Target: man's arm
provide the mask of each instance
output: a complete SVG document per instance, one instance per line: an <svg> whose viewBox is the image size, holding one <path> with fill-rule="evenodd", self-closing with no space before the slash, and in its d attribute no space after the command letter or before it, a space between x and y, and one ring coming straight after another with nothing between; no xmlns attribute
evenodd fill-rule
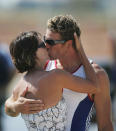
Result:
<svg viewBox="0 0 116 131"><path fill-rule="evenodd" d="M15 117L19 115L19 113L27 114L31 114L36 113L43 109L44 105L41 100L39 100L29 99L25 98L25 96L28 90L28 87L22 91L18 97L18 95L19 91L18 93L18 89L15 89L13 92L12 96L7 99L5 103L5 110L6 114L10 116Z"/></svg>
<svg viewBox="0 0 116 131"><path fill-rule="evenodd" d="M19 114L18 110L16 113L15 108L15 102L13 96L13 95L7 99L5 103L5 110L6 114L10 116L15 117L19 115Z"/></svg>
<svg viewBox="0 0 116 131"><path fill-rule="evenodd" d="M95 94L94 99L95 106L96 110L96 114L98 125L98 131L113 131L112 117L111 104L110 90L110 86L108 77L106 73L102 68L95 64L93 64L94 69L95 69L98 80L100 91L99 93Z"/></svg>

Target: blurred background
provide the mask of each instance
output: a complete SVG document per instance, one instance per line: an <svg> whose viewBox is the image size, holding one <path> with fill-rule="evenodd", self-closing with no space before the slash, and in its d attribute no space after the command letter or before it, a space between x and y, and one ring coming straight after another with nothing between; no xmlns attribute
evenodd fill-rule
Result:
<svg viewBox="0 0 116 131"><path fill-rule="evenodd" d="M10 96L13 89L15 85L18 81L22 75L16 73L15 69L11 61L8 48L11 40L15 38L20 32L25 31L35 30L41 32L43 35L45 32L47 19L56 15L63 14L63 15L67 14L71 14L75 18L77 19L80 24L80 27L82 31L81 39L87 56L103 67L105 69L109 76L111 87L110 86L112 103L113 118L113 122L115 130L116 131L116 13L115 15L116 9L116 0L59 0L0 0L0 131L21 131L19 130L27 131L23 121L20 116L16 118L8 117L4 112L4 102L6 98ZM97 131L97 129L95 117L93 117L92 124L89 131Z"/></svg>

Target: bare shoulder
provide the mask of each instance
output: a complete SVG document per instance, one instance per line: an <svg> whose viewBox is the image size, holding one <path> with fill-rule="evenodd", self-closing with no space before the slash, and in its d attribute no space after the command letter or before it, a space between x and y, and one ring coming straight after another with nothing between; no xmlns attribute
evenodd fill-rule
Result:
<svg viewBox="0 0 116 131"><path fill-rule="evenodd" d="M104 78L108 78L108 76L106 72L102 67L97 64L93 63L92 65L95 71L97 76L100 77Z"/></svg>
<svg viewBox="0 0 116 131"><path fill-rule="evenodd" d="M54 83L56 85L55 83L59 83L58 84L62 83L63 80L69 78L70 76L71 75L67 72L63 70L59 69L54 69L54 70L47 72L45 76L44 74L44 76L41 80L40 82L39 80L39 85L41 81L41 85L42 84L44 83L42 82L47 83L48 80L49 83L50 84L49 80L50 81L52 81L51 85L52 84Z"/></svg>
<svg viewBox="0 0 116 131"><path fill-rule="evenodd" d="M49 75L59 77L60 76L69 74L69 73L61 69L55 69L51 71L50 70Z"/></svg>
<svg viewBox="0 0 116 131"><path fill-rule="evenodd" d="M14 91L19 91L21 87L21 83L23 83L25 81L21 78L16 84L14 88Z"/></svg>
<svg viewBox="0 0 116 131"><path fill-rule="evenodd" d="M23 87L22 84L23 86L24 80L22 78L15 86L13 90L13 97L16 98L18 97Z"/></svg>
<svg viewBox="0 0 116 131"><path fill-rule="evenodd" d="M99 83L100 86L101 84L101 88L108 88L109 86L109 80L108 76L106 72L102 67L97 64L93 63L92 65L96 73Z"/></svg>

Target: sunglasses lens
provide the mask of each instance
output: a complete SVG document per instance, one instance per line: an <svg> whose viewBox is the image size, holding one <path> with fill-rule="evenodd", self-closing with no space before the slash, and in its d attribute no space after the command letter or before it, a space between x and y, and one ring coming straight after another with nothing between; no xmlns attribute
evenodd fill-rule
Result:
<svg viewBox="0 0 116 131"><path fill-rule="evenodd" d="M44 42L52 46L56 44L55 43L54 40L46 40L45 35L44 37Z"/></svg>
<svg viewBox="0 0 116 131"><path fill-rule="evenodd" d="M55 45L54 41L52 40L45 40L45 43L47 43L52 46Z"/></svg>

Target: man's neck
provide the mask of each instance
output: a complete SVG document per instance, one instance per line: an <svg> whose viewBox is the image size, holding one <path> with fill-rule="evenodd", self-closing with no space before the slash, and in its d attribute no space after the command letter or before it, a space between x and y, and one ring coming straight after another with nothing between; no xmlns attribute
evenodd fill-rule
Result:
<svg viewBox="0 0 116 131"><path fill-rule="evenodd" d="M66 56L66 55L60 59L60 61L64 69L65 70L72 73L73 72L77 70L75 69L78 69L81 64L82 64L80 58L78 54L77 53L75 54L70 55L72 54L70 54Z"/></svg>

